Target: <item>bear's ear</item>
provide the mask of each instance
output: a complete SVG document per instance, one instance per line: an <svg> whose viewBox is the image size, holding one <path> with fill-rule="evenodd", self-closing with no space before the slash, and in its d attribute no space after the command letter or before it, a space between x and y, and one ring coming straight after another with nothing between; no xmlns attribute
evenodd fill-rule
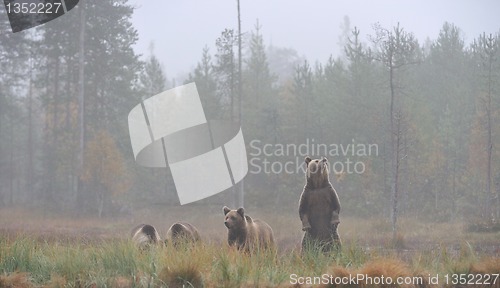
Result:
<svg viewBox="0 0 500 288"><path fill-rule="evenodd" d="M324 163L328 162L327 158L323 156L322 159L323 164Z"/></svg>
<svg viewBox="0 0 500 288"><path fill-rule="evenodd" d="M308 155L305 159L306 166L307 165L310 163L311 159Z"/></svg>
<svg viewBox="0 0 500 288"><path fill-rule="evenodd" d="M244 214L244 209L245 208L241 207L237 209L237 213L239 214L244 218L245 217Z"/></svg>
<svg viewBox="0 0 500 288"><path fill-rule="evenodd" d="M224 206L223 209L224 215L225 215L231 211L230 208L229 208L226 206Z"/></svg>

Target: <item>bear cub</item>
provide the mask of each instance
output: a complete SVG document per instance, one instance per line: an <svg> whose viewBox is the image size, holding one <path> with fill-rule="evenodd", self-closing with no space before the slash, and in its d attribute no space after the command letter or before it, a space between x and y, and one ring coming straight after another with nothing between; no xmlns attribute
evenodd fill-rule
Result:
<svg viewBox="0 0 500 288"><path fill-rule="evenodd" d="M184 222L176 222L171 226L167 232L165 242L168 245L170 242L173 246L177 246L181 243L195 243L201 240L199 233L196 227L190 223Z"/></svg>
<svg viewBox="0 0 500 288"><path fill-rule="evenodd" d="M132 229L131 233L132 241L139 247L143 249L144 249L150 246L150 245L154 245L160 242L160 238L159 234L154 226L146 224L140 224Z"/></svg>
<svg viewBox="0 0 500 288"><path fill-rule="evenodd" d="M268 224L263 221L257 219L253 219L249 216L245 214L244 208L240 208L236 210L232 210L224 205L223 210L225 217L224 223L228 230L228 244L231 246L236 246L238 250L242 250L251 251L258 247L263 248L271 248L274 244L273 230Z"/></svg>
<svg viewBox="0 0 500 288"><path fill-rule="evenodd" d="M339 216L340 210L340 202L338 196L329 179L329 173L328 162L326 158L312 160L310 157L306 157L305 162L307 166L306 173L306 184L301 195L299 203L299 214L302 224L302 230L305 231L302 241L302 250L311 244L317 244L322 246L323 251L327 252L335 247L340 248L341 242L337 229L340 222Z"/></svg>

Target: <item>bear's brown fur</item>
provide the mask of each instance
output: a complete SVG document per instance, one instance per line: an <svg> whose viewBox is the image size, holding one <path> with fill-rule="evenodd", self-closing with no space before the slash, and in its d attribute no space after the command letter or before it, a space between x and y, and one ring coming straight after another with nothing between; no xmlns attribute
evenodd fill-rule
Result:
<svg viewBox="0 0 500 288"><path fill-rule="evenodd" d="M135 244L141 248L145 248L151 245L152 245L156 244L160 242L160 237L155 227L151 225L145 224L140 224L132 229L131 233L132 239L132 240Z"/></svg>
<svg viewBox="0 0 500 288"><path fill-rule="evenodd" d="M271 248L274 244L273 229L265 222L257 219L253 219L249 216L245 214L244 208L240 208L236 210L232 210L224 205L223 210L225 217L224 223L228 230L228 244L231 246L235 246L240 250L244 249L247 251L251 251L257 247L266 248Z"/></svg>
<svg viewBox="0 0 500 288"><path fill-rule="evenodd" d="M340 248L341 242L337 231L337 227L340 222L339 216L340 210L340 204L338 196L335 190L329 180L329 175L328 162L326 158L312 160L307 156L305 160L307 166L306 173L306 184L300 198L299 207L299 215L302 222L302 230L305 231L302 241L302 249L312 244L320 245L326 253L336 246Z"/></svg>
<svg viewBox="0 0 500 288"><path fill-rule="evenodd" d="M176 222L168 230L166 235L165 244L172 244L176 246L180 243L185 243L189 242L194 243L201 240L199 233L196 227L190 223L184 222Z"/></svg>

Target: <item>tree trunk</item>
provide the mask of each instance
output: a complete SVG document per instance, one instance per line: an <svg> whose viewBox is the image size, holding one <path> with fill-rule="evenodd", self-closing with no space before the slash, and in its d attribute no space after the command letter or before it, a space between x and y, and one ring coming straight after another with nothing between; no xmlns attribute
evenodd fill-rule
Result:
<svg viewBox="0 0 500 288"><path fill-rule="evenodd" d="M240 0L237 0L238 20L238 77L238 92L239 100L238 107L239 117L239 122L240 128L242 125L242 42L241 23L240 4ZM244 207L244 179L241 179L239 186L239 207Z"/></svg>
<svg viewBox="0 0 500 288"><path fill-rule="evenodd" d="M104 207L104 192L100 189L98 190L101 190L97 192L98 204L98 218L102 218L102 215Z"/></svg>
<svg viewBox="0 0 500 288"><path fill-rule="evenodd" d="M84 80L84 52L85 30L85 13L84 2L82 1L79 8L80 10L80 23L79 46L79 73L78 77L79 81L78 110L79 132L79 146L77 160L78 158L77 185L77 190L76 192L77 196L76 207L82 211L84 205L83 201L84 199L83 190L84 186L80 176L83 170L84 164L84 142L85 138L84 107L85 103L84 98L84 89L85 85Z"/></svg>
<svg viewBox="0 0 500 288"><path fill-rule="evenodd" d="M491 88L492 76L492 60L490 56L488 67L488 82L487 105L486 109L487 117L487 183L486 187L487 193L487 213L489 213L488 217L493 217L493 212L491 207L491 203L494 198L492 194L491 188L492 178L492 153L493 149L492 136L492 123L491 108L492 110L491 101L491 96L492 92Z"/></svg>
<svg viewBox="0 0 500 288"><path fill-rule="evenodd" d="M28 100L28 151L27 184L27 192L32 196L33 188L33 168L34 164L33 159L34 152L33 151L33 125L32 120L33 108L32 110L33 102L33 81L32 77L33 63L33 55L30 55L29 79Z"/></svg>
<svg viewBox="0 0 500 288"><path fill-rule="evenodd" d="M401 162L400 157L400 150L402 133L401 128L401 122L402 120L400 116L393 120L396 120L396 131L394 131L395 135L394 136L395 142L393 154L394 167L393 168L393 183L392 188L393 186L392 205L392 220L393 240L396 240L397 234L398 207L399 195L399 188L400 166Z"/></svg>
<svg viewBox="0 0 500 288"><path fill-rule="evenodd" d="M3 108L5 104L4 102L3 93L0 86L0 135L3 135L2 130L2 122L3 112ZM4 203L4 191L2 187L0 187L0 207L3 207ZM3 163L3 150L1 138L0 139L0 162L1 163ZM3 172L4 168L1 164L0 165L0 172ZM6 173L1 173L0 176L0 180L4 181L3 180L2 176Z"/></svg>
<svg viewBox="0 0 500 288"><path fill-rule="evenodd" d="M14 155L15 151L14 146L14 137L15 139L14 130L15 132L13 121L14 117L13 112L13 108L8 110L10 122L10 149L9 170L9 205L13 205L14 203L14 179L16 176L16 167L14 159Z"/></svg>
<svg viewBox="0 0 500 288"><path fill-rule="evenodd" d="M391 99L390 100L390 124L391 144L392 152L391 150L392 181L391 185L392 191L392 203L391 215L393 236L393 240L396 240L397 232L397 212L399 188L398 186L399 168L398 170L399 162L399 119L396 125L398 126L396 129L395 124L396 117L394 109L395 102L394 71L392 56L389 56L389 79Z"/></svg>

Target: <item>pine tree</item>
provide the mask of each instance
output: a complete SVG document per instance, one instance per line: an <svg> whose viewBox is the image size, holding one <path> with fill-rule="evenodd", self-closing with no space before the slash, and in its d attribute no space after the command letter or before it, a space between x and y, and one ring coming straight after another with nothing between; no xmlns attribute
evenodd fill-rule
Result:
<svg viewBox="0 0 500 288"><path fill-rule="evenodd" d="M137 31L132 27L131 20L133 9L125 0L99 0L80 2L78 9L85 9L84 13L69 13L56 21L52 21L42 26L43 34L40 47L37 53L41 58L40 69L46 70L38 75L37 82L42 92L41 99L45 115L43 155L43 177L45 181L42 191L47 203L69 207L77 207L83 211L95 208L95 196L88 192L93 188L77 186L81 176L79 159L84 162L83 156L87 139L92 139L94 134L103 129L108 131L115 140L121 152L131 153L128 146L128 130L124 119L132 107L140 100L132 84L136 82L141 64L132 47L137 40ZM81 121L84 138L80 139L82 134L78 126ZM82 18L84 22L84 29L80 26ZM83 52L83 63L80 54L81 47ZM83 78L78 76L84 70ZM83 98L77 96L81 91Z"/></svg>
<svg viewBox="0 0 500 288"><path fill-rule="evenodd" d="M434 148L440 150L433 152L432 161L441 160L441 163L436 163L436 182L446 188L436 192L436 197L444 199L439 204L440 210L449 211L449 218L458 212L457 202L460 198L458 192L460 175L465 172L467 159L462 156L467 155L465 134L468 130L468 126L472 112L469 108L475 105L469 101L467 87L470 83L463 79L469 79L466 64L466 54L461 30L452 24L445 22L437 39L431 44L427 60L424 64L422 74L428 74L425 81L429 84L424 87L432 99L427 100L434 102L433 111L429 116L433 118L434 123L438 123L435 140L436 144ZM447 203L451 205L446 209L442 209ZM443 155L437 158L436 155Z"/></svg>
<svg viewBox="0 0 500 288"><path fill-rule="evenodd" d="M310 111L313 107L313 74L310 65L306 59L303 64L296 66L295 70L293 86L293 92L297 100L296 106L303 107L303 111ZM310 132L312 127L309 113L304 113L302 122L303 127L299 130L304 131L304 134L299 136L302 139L311 137Z"/></svg>
<svg viewBox="0 0 500 288"><path fill-rule="evenodd" d="M255 26L255 30L251 33L248 45L248 57L245 62L247 68L243 71L244 79L244 113L245 117L242 119L245 130L258 139L268 139L275 142L279 136L279 118L277 106L277 98L273 89L273 84L277 78L273 75L271 75L268 64L263 37L260 31L261 27L257 21ZM253 127L247 126L249 123L253 123ZM255 127L264 127L258 129Z"/></svg>
<svg viewBox="0 0 500 288"><path fill-rule="evenodd" d="M143 70L139 77L138 89L143 98L147 98L162 92L167 89L167 79L159 61L155 55L150 55L144 65Z"/></svg>
<svg viewBox="0 0 500 288"><path fill-rule="evenodd" d="M23 97L22 92L27 90L29 76L31 72L29 65L30 54L30 48L32 44L31 34L25 33L11 33L2 31L11 31L6 16L0 22L0 108L0 182L5 184L0 186L0 207L6 204L14 204L14 194L21 194L25 187L14 187L14 183L24 183L28 175L22 172L26 170L19 165L24 164L26 159L24 154L19 151L18 147L23 147L28 139L27 134L24 134L24 128L30 124L24 119L28 118L23 108Z"/></svg>
<svg viewBox="0 0 500 288"><path fill-rule="evenodd" d="M212 58L209 52L209 47L204 47L201 61L197 65L193 73L190 73L188 79L185 83L195 82L196 84L205 113L207 119L219 119L223 114L224 108L220 94L217 91L217 86L216 73L212 62Z"/></svg>
<svg viewBox="0 0 500 288"><path fill-rule="evenodd" d="M376 37L372 39L376 49L373 56L377 60L384 66L389 77L390 100L389 111L391 159L391 167L392 171L391 180L391 201L393 238L395 241L397 233L398 203L400 200L400 188L401 182L402 160L406 157L404 140L409 127L405 127L408 120L407 113L403 104L398 87L402 86L402 69L409 65L418 63L418 43L413 34L405 31L398 25L392 31L379 26L375 26Z"/></svg>
<svg viewBox="0 0 500 288"><path fill-rule="evenodd" d="M217 97L223 105L228 107L229 117L233 122L235 118L236 95L238 84L238 74L235 57L234 48L238 42L238 38L232 29L225 29L221 34L221 36L216 40L217 54L215 55L216 59L216 63L214 66L214 70L217 76Z"/></svg>
<svg viewBox="0 0 500 288"><path fill-rule="evenodd" d="M493 166L494 146L493 140L495 136L494 126L495 120L495 115L499 108L494 104L498 94L498 86L500 74L500 34L495 35L491 34L487 36L484 32L472 45L472 51L474 54L476 63L479 64L478 78L479 80L479 93L481 101L479 110L484 112L484 116L482 120L484 129L485 139L486 162L485 169L485 207L489 218L500 218L499 197L499 191L495 194L492 188L494 168ZM496 209L490 204L496 199Z"/></svg>

